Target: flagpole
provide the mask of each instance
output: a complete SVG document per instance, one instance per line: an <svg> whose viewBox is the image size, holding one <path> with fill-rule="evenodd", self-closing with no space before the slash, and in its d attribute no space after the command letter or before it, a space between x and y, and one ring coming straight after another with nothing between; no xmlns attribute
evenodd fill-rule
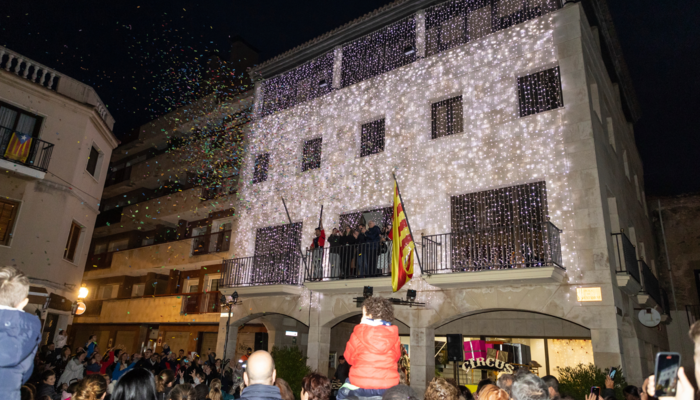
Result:
<svg viewBox="0 0 700 400"><path fill-rule="evenodd" d="M304 268L307 274L309 273L307 266L305 258L302 250L301 243L299 243L299 248L300 256L304 264ZM286 205L286 203L283 197L281 197L286 213L287 214L290 225L292 224L292 221Z"/></svg>
<svg viewBox="0 0 700 400"><path fill-rule="evenodd" d="M411 230L410 223L408 218L408 214L403 203L399 186L398 182L394 173L392 171L392 175L395 181L396 186L400 201L403 208L404 213L409 231L411 235L412 239L413 239L412 228ZM418 255L418 253L416 249L415 252L416 258L418 261L419 267L421 271L421 276L423 271L422 268L422 264ZM415 244L415 240L413 240L414 244Z"/></svg>

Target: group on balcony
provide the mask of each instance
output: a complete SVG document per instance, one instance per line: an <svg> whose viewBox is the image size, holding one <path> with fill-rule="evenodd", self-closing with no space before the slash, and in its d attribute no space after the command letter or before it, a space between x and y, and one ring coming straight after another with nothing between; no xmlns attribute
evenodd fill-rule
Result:
<svg viewBox="0 0 700 400"><path fill-rule="evenodd" d="M331 234L327 240L322 224L315 231L315 236L311 244L307 249L307 257L311 260L309 281L320 281L325 278L334 279L361 278L389 275L391 259L391 239L387 236L392 227L388 224L380 228L372 219L366 223L360 222L354 227L346 225L341 228L334 227ZM328 271L324 272L324 264L327 259ZM326 240L330 246L325 246Z"/></svg>

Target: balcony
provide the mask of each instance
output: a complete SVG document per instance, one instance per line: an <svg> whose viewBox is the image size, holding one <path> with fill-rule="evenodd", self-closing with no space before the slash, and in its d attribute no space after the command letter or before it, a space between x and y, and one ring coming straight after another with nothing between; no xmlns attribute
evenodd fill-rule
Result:
<svg viewBox="0 0 700 400"><path fill-rule="evenodd" d="M182 299L181 314L185 315L196 314L217 313L221 313L221 308L220 299L221 293L217 291L212 292L181 294Z"/></svg>
<svg viewBox="0 0 700 400"><path fill-rule="evenodd" d="M657 307L663 311L664 303L662 299L662 294L660 285L658 280L646 263L642 260L638 261L642 277L642 292L637 297L640 305L648 307Z"/></svg>
<svg viewBox="0 0 700 400"><path fill-rule="evenodd" d="M276 295L292 295L301 293L300 282L300 273L304 259L295 253L277 253L225 260L223 277L218 288L229 288L220 291L226 294L230 294L235 290L242 295L253 296Z"/></svg>
<svg viewBox="0 0 700 400"><path fill-rule="evenodd" d="M75 323L82 324L121 323L190 323L194 322L201 323L218 323L220 316L219 292L210 292L208 293L195 293L156 295L151 295L140 297L94 300L86 301L86 312L80 316L76 316Z"/></svg>
<svg viewBox="0 0 700 400"><path fill-rule="evenodd" d="M32 138L29 150L27 157L23 161L9 157L8 148L14 133L11 129L0 126L0 167L28 176L40 179L43 179L48 168L54 146L53 144L47 142L37 138Z"/></svg>
<svg viewBox="0 0 700 400"><path fill-rule="evenodd" d="M617 285L621 290L630 296L636 296L641 289L641 281L638 263L636 257L636 251L631 242L624 233L612 233L615 258L617 261L616 276Z"/></svg>
<svg viewBox="0 0 700 400"><path fill-rule="evenodd" d="M565 273L562 263L560 236L561 230L551 223L547 222L540 225L519 225L490 227L484 229L427 236L422 237L422 251L423 275L429 284L444 288L472 286L480 286L486 284L558 283L562 281Z"/></svg>

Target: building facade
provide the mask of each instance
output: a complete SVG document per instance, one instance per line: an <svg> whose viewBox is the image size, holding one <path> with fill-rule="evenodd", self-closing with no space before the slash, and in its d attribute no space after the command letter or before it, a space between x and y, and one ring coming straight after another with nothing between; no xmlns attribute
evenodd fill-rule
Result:
<svg viewBox="0 0 700 400"><path fill-rule="evenodd" d="M238 208L232 220L233 259L224 261L220 292L238 296L229 325L227 313L221 313L217 355L228 341L227 356L238 355L239 328L253 322L265 325L268 347L297 344L306 352L310 367L331 374L360 312L356 299L371 285L374 295L407 299L407 289L416 290L416 300L425 306L395 305L398 326L411 360L411 384L421 393L437 370L450 377L452 369L442 356L446 334L463 334L464 338L528 344L539 366L538 375L558 374L556 368L591 362L602 368L622 366L628 382L639 385L652 370L656 351L669 349L665 325L650 330L639 322L636 309L657 308L668 322L669 305L657 279L652 229L645 203L642 164L634 143L633 125L640 115L604 0L562 5L555 1L466 1L430 2L409 0L392 4L256 67L261 80L255 90L255 120L250 129L238 191ZM372 220L382 228L388 224L396 175L420 259L411 283L392 295L387 250L382 243L307 251L320 218L328 236L332 227L351 228ZM460 383L475 383L482 375L460 373Z"/></svg>
<svg viewBox="0 0 700 400"><path fill-rule="evenodd" d="M138 128L138 138L117 148L111 157L108 175L87 259L83 283L89 290L85 313L75 319L76 328L68 343L82 344L94 333L101 348L123 345L130 352L138 352L147 346L159 350L165 342L173 349L202 353L216 348L221 310L218 284L221 278L223 260L234 257L230 243L232 219L235 207L240 156L237 152L252 109L252 90L239 90L247 77L241 76L223 81L221 72L228 64L207 58L207 80L217 81L222 85L202 88L201 98L191 104L177 109ZM232 44L234 50L251 49L238 38ZM234 63L236 68L245 70L244 63Z"/></svg>
<svg viewBox="0 0 700 400"><path fill-rule="evenodd" d="M31 282L29 312L37 312L44 321L43 343L51 341L57 329L66 329L71 322L71 306L77 297L106 175L109 158L118 141L112 132L114 120L93 88L4 47L0 47L0 169L0 264L15 266L27 274Z"/></svg>

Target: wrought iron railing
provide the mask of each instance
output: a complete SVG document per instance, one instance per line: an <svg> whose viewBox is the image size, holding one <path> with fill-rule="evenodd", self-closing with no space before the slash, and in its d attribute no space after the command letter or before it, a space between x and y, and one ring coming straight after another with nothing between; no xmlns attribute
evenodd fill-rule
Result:
<svg viewBox="0 0 700 400"><path fill-rule="evenodd" d="M193 237L193 247L192 254L194 255L214 253L228 251L230 246L231 234L231 230L227 230Z"/></svg>
<svg viewBox="0 0 700 400"><path fill-rule="evenodd" d="M561 230L551 223L547 222L540 225L517 225L492 227L484 229L426 236L422 236L422 256L423 272L430 274L457 272L471 272L476 271L553 266L563 268L560 238Z"/></svg>
<svg viewBox="0 0 700 400"><path fill-rule="evenodd" d="M695 322L700 320L700 305L686 305L685 308L689 326L690 326Z"/></svg>
<svg viewBox="0 0 700 400"><path fill-rule="evenodd" d="M636 261L636 251L634 246L624 233L621 232L612 234L617 262L616 272L628 272L640 285L642 281L640 277L640 273L638 264Z"/></svg>
<svg viewBox="0 0 700 400"><path fill-rule="evenodd" d="M662 287L661 292L662 306L664 313L670 316L670 305L668 295L666 291Z"/></svg>
<svg viewBox="0 0 700 400"><path fill-rule="evenodd" d="M46 172L48 168L54 146L53 144L37 138L32 138L28 154L25 160L22 161L10 156L9 145L12 137L15 131L5 127L0 127L0 158L34 169L44 172Z"/></svg>
<svg viewBox="0 0 700 400"><path fill-rule="evenodd" d="M638 260L642 276L642 283L643 291L649 295L659 306L663 306L663 302L661 296L661 290L660 285L658 280L646 263L642 260Z"/></svg>
<svg viewBox="0 0 700 400"><path fill-rule="evenodd" d="M215 313L219 313L221 309L220 296L220 292L216 291L211 292L195 293L184 293L180 295L182 298L182 303L181 314L192 314Z"/></svg>
<svg viewBox="0 0 700 400"><path fill-rule="evenodd" d="M268 254L242 258L230 259L224 261L224 272L220 287L229 287L250 286L279 284L296 285L299 283L302 260L298 253L291 252L289 253L282 253Z"/></svg>
<svg viewBox="0 0 700 400"><path fill-rule="evenodd" d="M391 263L392 241L337 246L320 248L305 252L306 266L304 273L304 281L310 281L333 280L344 279L378 277L391 275Z"/></svg>

